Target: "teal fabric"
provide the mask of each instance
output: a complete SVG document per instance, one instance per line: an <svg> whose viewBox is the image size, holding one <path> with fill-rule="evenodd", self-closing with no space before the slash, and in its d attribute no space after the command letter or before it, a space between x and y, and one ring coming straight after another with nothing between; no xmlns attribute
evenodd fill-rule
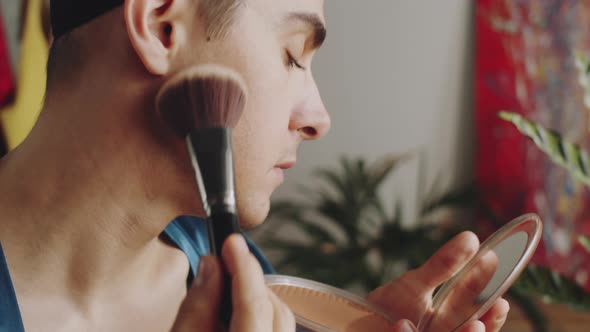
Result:
<svg viewBox="0 0 590 332"><path fill-rule="evenodd" d="M24 329L12 282L10 278L6 261L2 248L0 243L0 332L24 332Z"/></svg>
<svg viewBox="0 0 590 332"><path fill-rule="evenodd" d="M173 221L165 230L162 234L163 238L171 242L176 246L183 251L189 260L190 268L187 284L190 285L197 272L199 262L201 256L205 256L209 254L209 243L207 235L207 224L204 219L187 216L181 216ZM265 274L274 274L275 271L262 252L248 237L244 235L251 252L258 260Z"/></svg>
<svg viewBox="0 0 590 332"><path fill-rule="evenodd" d="M162 238L176 246L185 253L189 261L190 269L187 279L187 286L189 286L196 275L199 262L201 256L208 255L209 251L209 244L207 236L207 224L203 219L187 216L183 216L176 219L169 224L161 235ZM13 286L9 273L7 264L0 243L0 332L24 332L23 324ZM250 250L254 256L258 259L265 274L271 274L275 273L272 267L261 251L250 239L246 237Z"/></svg>

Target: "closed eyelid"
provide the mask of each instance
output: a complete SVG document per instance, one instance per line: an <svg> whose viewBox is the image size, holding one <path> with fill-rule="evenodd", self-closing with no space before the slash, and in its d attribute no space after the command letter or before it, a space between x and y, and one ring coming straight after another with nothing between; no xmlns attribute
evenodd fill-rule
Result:
<svg viewBox="0 0 590 332"><path fill-rule="evenodd" d="M286 53L287 61L290 66L293 66L298 68L302 70L306 70L306 67L301 64L302 61L297 59L296 58L288 49L284 52Z"/></svg>
<svg viewBox="0 0 590 332"><path fill-rule="evenodd" d="M308 36L306 39L307 40L306 44L309 44L309 48L314 50L319 48L325 40L327 35L327 31L325 25L317 14L307 13L302 13L296 12L290 14L286 16L285 21L292 22L303 23L304 30Z"/></svg>
<svg viewBox="0 0 590 332"><path fill-rule="evenodd" d="M287 47L291 49L296 55L303 54L308 51L308 43L309 45L308 35L304 31L300 31L292 34L286 38Z"/></svg>
<svg viewBox="0 0 590 332"><path fill-rule="evenodd" d="M297 67L302 67L303 63L307 60L309 52L306 48L306 34L301 32L296 32L284 37L284 49L288 60L292 62L296 62Z"/></svg>

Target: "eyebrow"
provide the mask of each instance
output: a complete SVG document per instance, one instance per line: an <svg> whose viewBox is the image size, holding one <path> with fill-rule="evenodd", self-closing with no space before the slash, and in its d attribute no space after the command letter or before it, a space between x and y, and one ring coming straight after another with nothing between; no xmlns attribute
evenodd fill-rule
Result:
<svg viewBox="0 0 590 332"><path fill-rule="evenodd" d="M326 37L327 33L326 27L318 15L316 14L301 12L295 12L287 15L285 21L299 21L307 25L312 32L312 48L316 49L320 47L323 43Z"/></svg>

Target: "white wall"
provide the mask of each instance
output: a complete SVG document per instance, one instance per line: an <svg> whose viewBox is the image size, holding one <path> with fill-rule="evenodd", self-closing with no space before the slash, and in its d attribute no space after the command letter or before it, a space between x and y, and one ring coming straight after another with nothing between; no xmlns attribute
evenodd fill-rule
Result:
<svg viewBox="0 0 590 332"><path fill-rule="evenodd" d="M275 197L290 197L297 185L309 181L310 170L320 166L334 166L341 155L360 156L373 159L388 153L400 153L422 150L428 161L427 183L432 183L437 175L442 176L443 189L468 181L472 177L473 119L471 104L472 96L472 41L473 33L472 2L468 0L326 0L325 4L328 29L328 38L325 45L315 57L313 69L326 105L332 116L333 127L329 135L322 140L310 143L304 143L300 152L298 165L287 173L287 181ZM393 201L394 196L404 200L406 223L413 219L417 184L417 162L410 162L396 172L386 189Z"/></svg>

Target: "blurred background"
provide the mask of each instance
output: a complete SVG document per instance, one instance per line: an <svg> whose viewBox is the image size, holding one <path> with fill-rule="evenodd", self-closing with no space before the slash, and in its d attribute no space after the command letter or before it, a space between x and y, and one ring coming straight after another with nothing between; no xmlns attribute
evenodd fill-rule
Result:
<svg viewBox="0 0 590 332"><path fill-rule="evenodd" d="M528 212L538 212L545 224L543 240L531 264L508 294L513 310L504 331L587 331L590 320L590 295L588 240L590 234L587 149L590 135L588 72L590 4L582 0L424 0L363 1L341 0L325 2L329 38L314 59L313 70L325 103L332 116L332 132L322 140L302 145L297 166L288 173L286 182L276 193L268 223L251 233L281 273L310 278L362 294L420 264L445 241L464 229L475 231L482 240L511 219ZM49 33L46 0L0 0L0 154L16 147L32 127L42 104ZM496 116L503 109L526 117L529 132ZM541 140L537 136L553 138Z"/></svg>

